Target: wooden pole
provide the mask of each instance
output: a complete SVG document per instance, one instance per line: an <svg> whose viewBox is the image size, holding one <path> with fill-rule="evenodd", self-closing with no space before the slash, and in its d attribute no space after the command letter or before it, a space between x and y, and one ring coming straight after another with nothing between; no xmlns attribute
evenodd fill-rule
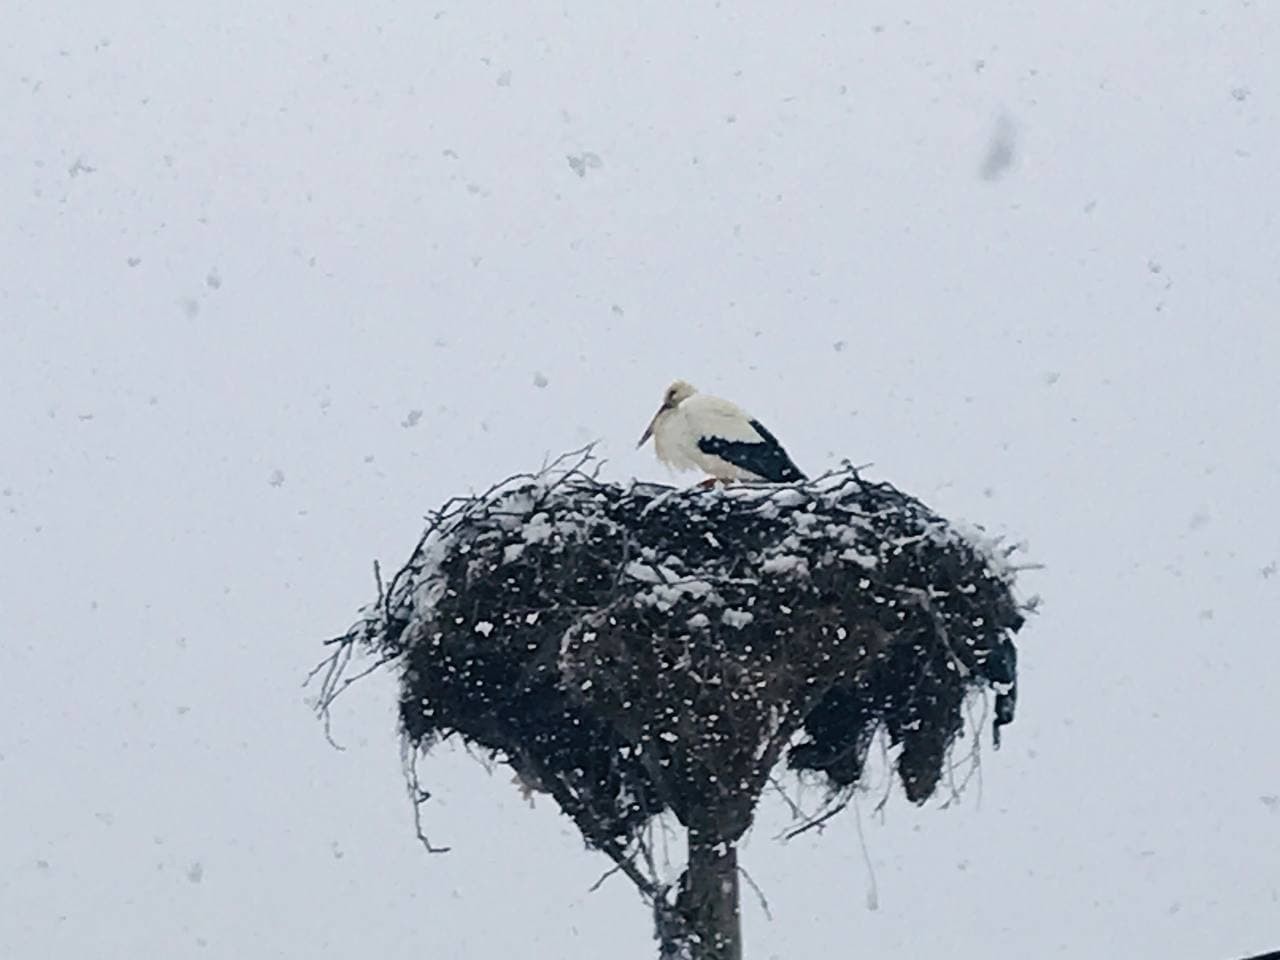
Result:
<svg viewBox="0 0 1280 960"><path fill-rule="evenodd" d="M683 894L683 912L696 939L693 956L698 960L742 960L739 881L735 846L730 842L690 829L688 835L688 863Z"/></svg>

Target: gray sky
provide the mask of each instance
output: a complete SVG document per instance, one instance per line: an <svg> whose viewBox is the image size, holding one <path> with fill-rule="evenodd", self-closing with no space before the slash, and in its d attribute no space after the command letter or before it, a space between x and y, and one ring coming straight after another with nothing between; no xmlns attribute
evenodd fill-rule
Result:
<svg viewBox="0 0 1280 960"><path fill-rule="evenodd" d="M734 398L766 422L810 472L848 457L952 516L1025 538L1046 569L1023 580L1046 604L1022 635L1020 715L959 805L862 802L876 902L852 810L820 836L776 843L786 810L770 801L742 856L773 910L746 903L747 956L788 960L827 955L1007 955L1229 957L1280 945L1280 762L1275 737L1280 665L1280 525L1276 520L1280 273L1280 7L1273 3L986 4L984 13L950 3L652 4L628 13L593 3L311 4L7 3L0 12L0 624L0 943L9 958L264 957L651 958L650 921L623 879L586 892L605 867L544 797L530 810L508 779L447 748L425 765L430 835L455 851L433 858L417 847L400 776L391 678L370 679L336 711L336 753L305 706L302 676L373 591L370 560L402 561L433 504L597 437L616 477L667 478L635 440L673 377Z"/></svg>

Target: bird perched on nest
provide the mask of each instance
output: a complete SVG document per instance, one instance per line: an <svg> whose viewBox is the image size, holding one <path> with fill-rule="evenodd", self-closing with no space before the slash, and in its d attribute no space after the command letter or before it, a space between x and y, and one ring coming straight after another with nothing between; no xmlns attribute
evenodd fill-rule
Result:
<svg viewBox="0 0 1280 960"><path fill-rule="evenodd" d="M641 448L652 435L658 459L675 470L701 469L709 475L708 484L718 480L760 480L774 482L800 481L808 479L796 466L778 440L757 420L729 401L700 393L689 383L678 379L666 389L662 404L636 446Z"/></svg>

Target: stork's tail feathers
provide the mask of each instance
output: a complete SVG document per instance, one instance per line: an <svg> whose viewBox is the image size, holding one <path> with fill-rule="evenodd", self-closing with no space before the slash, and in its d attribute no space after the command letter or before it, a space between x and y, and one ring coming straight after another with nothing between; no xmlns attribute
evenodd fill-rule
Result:
<svg viewBox="0 0 1280 960"><path fill-rule="evenodd" d="M808 478L794 463L774 435L757 420L751 420L751 426L762 438L760 442L733 441L718 437L701 437L697 444L704 453L717 456L770 482L787 482L804 481Z"/></svg>

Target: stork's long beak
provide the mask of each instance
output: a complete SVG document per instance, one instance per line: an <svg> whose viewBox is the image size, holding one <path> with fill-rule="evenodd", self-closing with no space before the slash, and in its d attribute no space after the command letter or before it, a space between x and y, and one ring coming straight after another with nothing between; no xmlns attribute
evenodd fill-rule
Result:
<svg viewBox="0 0 1280 960"><path fill-rule="evenodd" d="M649 439L653 434L657 420L662 413L665 407L660 407L645 430L642 436L637 444L637 448L642 447Z"/></svg>

